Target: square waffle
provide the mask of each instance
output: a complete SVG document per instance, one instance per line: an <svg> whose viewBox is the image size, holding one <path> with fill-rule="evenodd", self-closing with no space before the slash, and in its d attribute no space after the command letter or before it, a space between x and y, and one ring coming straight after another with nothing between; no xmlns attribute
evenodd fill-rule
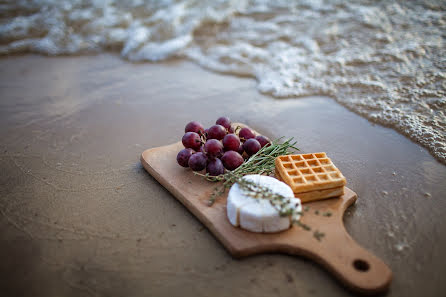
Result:
<svg viewBox="0 0 446 297"><path fill-rule="evenodd" d="M335 195L339 196L343 194L343 187L346 183L346 179L339 170L326 155L324 152L319 153L304 154L292 155L286 155L277 157L275 161L276 177L282 180L290 186L295 194L304 201L307 201L319 199L331 197ZM308 199L302 198L299 196L308 197Z"/></svg>

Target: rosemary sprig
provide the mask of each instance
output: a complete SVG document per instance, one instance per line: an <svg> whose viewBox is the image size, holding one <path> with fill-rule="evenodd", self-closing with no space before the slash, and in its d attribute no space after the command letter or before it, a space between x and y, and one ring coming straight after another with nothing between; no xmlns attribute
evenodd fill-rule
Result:
<svg viewBox="0 0 446 297"><path fill-rule="evenodd" d="M211 206L216 200L220 196L238 180L245 175L252 174L259 174L270 175L274 172L275 166L275 158L281 155L285 155L290 154L292 149L299 150L295 146L297 142L292 138L290 138L281 143L283 137L273 141L269 146L265 146L247 160L239 167L233 171L229 171L219 176L211 176L208 174L202 174L195 172L195 174L205 177L209 181L217 182L222 181L222 185L215 188L209 200L208 204Z"/></svg>

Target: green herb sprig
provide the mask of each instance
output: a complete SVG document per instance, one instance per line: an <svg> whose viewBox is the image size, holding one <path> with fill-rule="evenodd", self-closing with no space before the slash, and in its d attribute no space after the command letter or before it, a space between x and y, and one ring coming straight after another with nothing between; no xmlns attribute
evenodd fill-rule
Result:
<svg viewBox="0 0 446 297"><path fill-rule="evenodd" d="M290 199L278 194L274 193L269 189L251 181L242 178L243 176L251 174L270 175L275 171L275 160L278 156L287 155L299 150L296 146L296 142L293 137L282 142L283 136L273 141L269 146L265 146L247 160L239 167L232 171L228 171L222 175L214 176L207 174L193 173L205 178L209 181L216 182L222 182L222 185L216 187L210 197L208 202L209 206L213 205L218 197L225 193L233 184L237 182L246 195L260 199L267 199L278 211L280 216L291 216L292 223L307 231L312 231L311 227L301 222L299 217L305 214L292 206ZM319 241L326 235L316 229L312 235ZM306 205L303 212L308 212L310 208ZM332 216L328 212L323 216Z"/></svg>
<svg viewBox="0 0 446 297"><path fill-rule="evenodd" d="M273 207L278 211L281 217L291 216L292 223L298 222L300 217L303 213L297 209L299 203L293 203L290 197L286 197L274 192L270 189L266 187L247 179L242 178L236 181L238 185L244 194L253 198L260 199L264 199L268 200Z"/></svg>
<svg viewBox="0 0 446 297"><path fill-rule="evenodd" d="M282 155L292 154L292 150L299 150L296 146L296 142L292 137L282 142L283 137L279 138L280 139L275 140L269 145L262 148L248 159L240 166L236 169L217 176L211 176L208 174L202 174L195 172L195 174L205 177L209 181L217 182L222 181L222 185L215 188L209 200L208 205L213 205L217 198L221 195L243 176L250 174L259 174L270 175L274 172L275 166L275 158Z"/></svg>
<svg viewBox="0 0 446 297"><path fill-rule="evenodd" d="M270 189L252 181L242 178L236 181L238 185L245 195L258 199L265 199L269 201L272 206L276 208L280 216L284 217L289 216L291 217L291 222L306 231L310 231L313 229L311 227L301 222L300 219L304 214L302 211L297 208L298 204L293 204L290 198L276 193ZM318 230L313 231L313 237L320 241L326 235ZM306 211L310 210L308 206L305 206Z"/></svg>

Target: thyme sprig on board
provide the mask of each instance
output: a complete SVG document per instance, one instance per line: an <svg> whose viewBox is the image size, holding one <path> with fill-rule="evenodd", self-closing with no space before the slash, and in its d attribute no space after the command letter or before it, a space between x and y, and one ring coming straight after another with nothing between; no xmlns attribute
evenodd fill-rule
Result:
<svg viewBox="0 0 446 297"><path fill-rule="evenodd" d="M279 194L274 192L270 189L257 183L246 179L242 178L236 181L239 187L245 195L253 198L260 199L265 199L269 201L272 206L276 209L281 217L291 216L291 219L293 223L297 222L303 213L297 209L299 203L293 203L290 198Z"/></svg>
<svg viewBox="0 0 446 297"><path fill-rule="evenodd" d="M211 176L208 174L202 174L194 172L196 174L204 177L210 181L216 182L223 181L222 185L215 188L209 200L208 205L213 205L217 198L220 196L244 175L253 174L258 174L271 175L275 169L275 158L282 155L292 154L292 150L299 150L296 146L296 142L293 137L281 142L284 138L282 137L271 142L271 144L262 148L248 159L240 166L236 169L217 176Z"/></svg>
<svg viewBox="0 0 446 297"><path fill-rule="evenodd" d="M214 189L208 202L209 206L213 205L218 197L225 193L233 184L237 182L246 195L254 198L263 199L268 199L273 206L278 210L280 216L291 216L292 223L300 227L306 231L312 231L311 227L301 222L299 217L305 214L301 211L296 211L296 208L292 206L290 199L278 194L274 193L269 189L249 180L243 179L243 176L252 174L271 175L275 169L275 160L278 156L291 154L294 151L298 151L294 138L290 138L282 142L283 137L275 140L268 146L263 147L259 151L244 162L241 166L236 169L217 176L211 176L208 174L202 174L194 171L194 174L201 176L212 182L222 182L222 184ZM312 235L319 241L326 235L316 229ZM305 213L310 209L307 205L304 209Z"/></svg>
<svg viewBox="0 0 446 297"><path fill-rule="evenodd" d="M270 189L252 181L242 178L236 181L238 185L244 194L253 198L260 199L264 199L268 200L273 207L278 211L280 216L284 217L289 216L291 217L291 222L306 231L310 231L313 229L311 227L301 222L300 219L304 214L301 209L299 211L297 207L298 205L297 203L293 205L293 203L290 198L276 193ZM318 230L313 231L313 237L320 241L326 235ZM308 210L309 208L307 205L306 207Z"/></svg>

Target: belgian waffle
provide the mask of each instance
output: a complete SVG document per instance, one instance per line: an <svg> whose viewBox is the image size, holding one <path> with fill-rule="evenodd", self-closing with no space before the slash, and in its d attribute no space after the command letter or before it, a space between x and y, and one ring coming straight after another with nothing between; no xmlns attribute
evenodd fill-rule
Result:
<svg viewBox="0 0 446 297"><path fill-rule="evenodd" d="M331 197L338 196L343 194L343 187L346 183L346 179L339 170L326 155L324 152L319 153L304 154L292 155L286 155L277 157L275 161L276 177L282 180L290 186L297 197L301 198L303 202Z"/></svg>

